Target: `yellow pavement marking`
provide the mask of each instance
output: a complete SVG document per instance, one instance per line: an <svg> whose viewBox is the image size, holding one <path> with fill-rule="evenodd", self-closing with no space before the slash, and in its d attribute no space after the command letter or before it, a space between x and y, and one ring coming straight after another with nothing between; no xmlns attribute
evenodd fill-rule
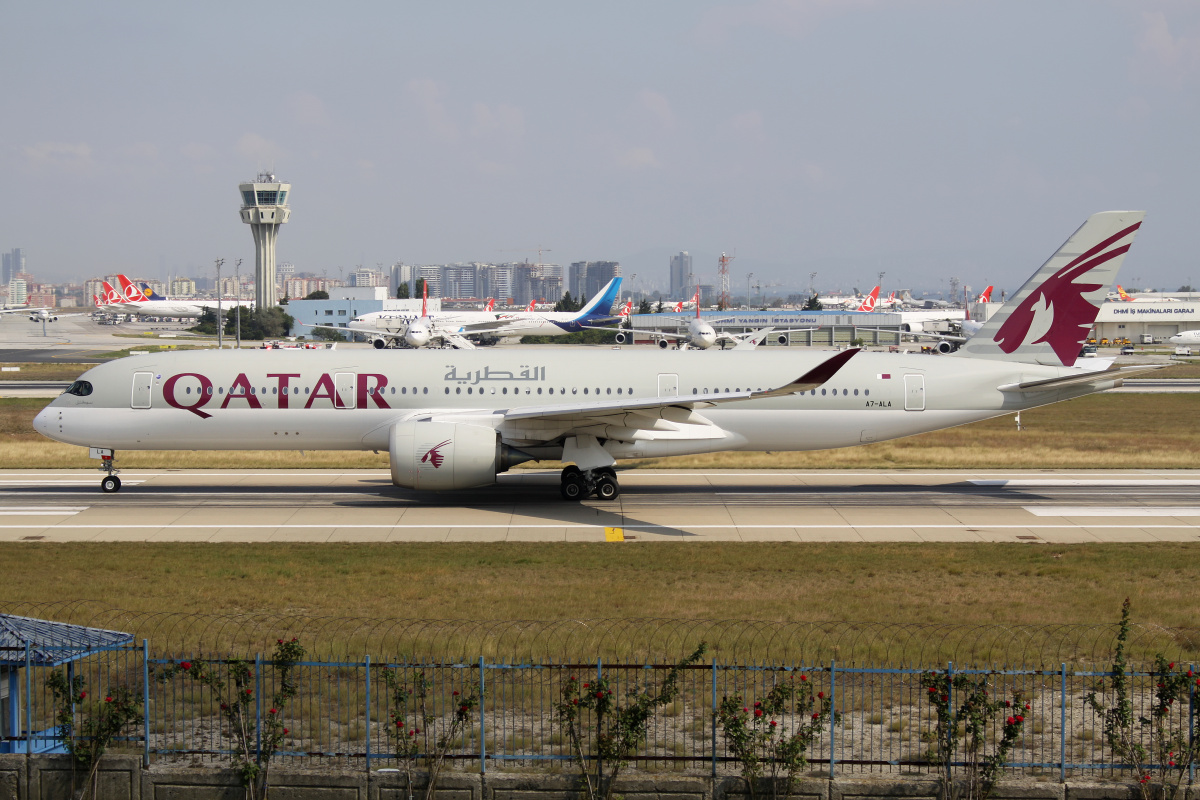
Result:
<svg viewBox="0 0 1200 800"><path fill-rule="evenodd" d="M606 542L624 542L624 535L623 528L619 527L605 527L605 536Z"/></svg>

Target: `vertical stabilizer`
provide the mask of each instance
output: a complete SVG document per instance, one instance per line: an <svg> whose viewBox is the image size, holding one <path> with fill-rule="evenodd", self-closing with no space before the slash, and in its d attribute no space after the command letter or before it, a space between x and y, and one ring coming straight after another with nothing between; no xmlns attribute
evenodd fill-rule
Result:
<svg viewBox="0 0 1200 800"><path fill-rule="evenodd" d="M1145 215L1143 211L1111 211L1093 214L991 319L959 349L955 355L1072 367L1119 270Z"/></svg>

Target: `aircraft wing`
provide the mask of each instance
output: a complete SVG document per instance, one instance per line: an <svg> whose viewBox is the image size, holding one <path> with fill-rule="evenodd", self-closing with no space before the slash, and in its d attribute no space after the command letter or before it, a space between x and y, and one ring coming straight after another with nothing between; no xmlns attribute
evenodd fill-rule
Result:
<svg viewBox="0 0 1200 800"><path fill-rule="evenodd" d="M506 420L513 420L533 418L553 418L564 419L672 406L690 407L705 406L750 399L785 396L818 388L836 374L860 350L856 348L838 353L792 381L772 389L757 391L746 390L703 395L645 398L639 400L619 399L582 403L557 404L510 409L502 412Z"/></svg>
<svg viewBox="0 0 1200 800"><path fill-rule="evenodd" d="M769 335L773 333L781 335L796 332L808 332L819 328L813 327L798 329L788 329L776 331L772 326L747 334L736 335L726 334L718 334L718 341L722 339L731 340L737 343L733 350L744 350L756 348Z"/></svg>
<svg viewBox="0 0 1200 800"><path fill-rule="evenodd" d="M688 339L691 334L685 333L676 333L661 331L636 329L621 327L612 327L588 325L584 325L583 328L609 331L634 333L663 338L672 339Z"/></svg>
<svg viewBox="0 0 1200 800"><path fill-rule="evenodd" d="M1002 385L998 387L1000 391L1014 393L1029 393L1049 391L1072 386L1113 382L1119 386L1125 377L1138 373L1160 369L1170 365L1159 364L1118 367L1111 365L1107 369L1095 370L1086 373L1041 380Z"/></svg>
<svg viewBox="0 0 1200 800"><path fill-rule="evenodd" d="M7 313L28 313L40 311L48 311L52 310L52 307L13 307L15 308L0 309L0 314Z"/></svg>

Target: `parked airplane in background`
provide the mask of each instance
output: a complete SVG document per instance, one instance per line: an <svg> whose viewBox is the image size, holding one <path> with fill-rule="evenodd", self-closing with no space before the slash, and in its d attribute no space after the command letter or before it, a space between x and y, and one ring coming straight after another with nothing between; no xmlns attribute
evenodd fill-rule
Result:
<svg viewBox="0 0 1200 800"><path fill-rule="evenodd" d="M765 339L775 329L767 328L749 333L737 334L718 332L713 328L712 323L724 321L723 319L705 320L700 316L700 291L698 287L694 296L695 316L688 323L684 332L676 333L659 330L637 330L630 328L617 329L594 326L598 329L617 331L614 339L617 344L633 343L636 333L651 339L662 349L667 349L673 344L679 349L707 349L718 343L731 343L738 350L753 349ZM784 335L793 331L778 331L778 335ZM675 308L684 305L681 300ZM813 330L811 328L793 330Z"/></svg>
<svg viewBox="0 0 1200 800"><path fill-rule="evenodd" d="M1167 340L1170 344L1196 346L1200 344L1200 330L1186 330L1168 338Z"/></svg>
<svg viewBox="0 0 1200 800"><path fill-rule="evenodd" d="M991 303L991 297L994 287L990 285L976 298L976 303Z"/></svg>
<svg viewBox="0 0 1200 800"><path fill-rule="evenodd" d="M1157 297L1137 296L1130 296L1123 287L1118 284L1116 288L1120 300L1126 302L1181 302L1178 298L1161 296Z"/></svg>
<svg viewBox="0 0 1200 800"><path fill-rule="evenodd" d="M123 314L127 313L145 316L191 318L199 318L207 308L217 311L218 303L217 299L187 300L173 300L165 299L149 290L138 287L125 276L118 274L121 290L116 290L106 280L102 283L105 294L102 307L105 311ZM240 304L244 308L253 307L253 302L246 300L239 301L231 298L225 298L220 301L222 308L231 309Z"/></svg>
<svg viewBox="0 0 1200 800"><path fill-rule="evenodd" d="M845 447L946 428L1090 394L1120 385L1124 376L1140 370L1093 359L1075 367L1082 344L1144 217L1142 212L1118 211L1093 214L956 355L940 358L901 353L772 349L704 356L647 349L514 348L495 351L417 351L401 359L378 351L173 351L116 359L87 371L34 418L35 429L56 441L90 447L105 469L104 492L121 488L111 460L118 449L387 449L394 485L419 490L465 489L495 483L497 474L529 459L560 459L571 464L562 471L560 489L564 499L615 498L620 492L614 467L617 460L738 450L812 450Z"/></svg>
<svg viewBox="0 0 1200 800"><path fill-rule="evenodd" d="M476 345L467 337L517 337L529 335L555 336L583 330L598 322L610 322L618 318L610 312L619 294L622 277L612 279L591 302L578 312L486 312L452 311L427 313L424 302L420 317L410 312L394 311L373 312L356 317L344 327L314 324L312 327L359 333L370 336L376 350L402 344L412 347L423 347L441 340L459 349L473 349Z"/></svg>

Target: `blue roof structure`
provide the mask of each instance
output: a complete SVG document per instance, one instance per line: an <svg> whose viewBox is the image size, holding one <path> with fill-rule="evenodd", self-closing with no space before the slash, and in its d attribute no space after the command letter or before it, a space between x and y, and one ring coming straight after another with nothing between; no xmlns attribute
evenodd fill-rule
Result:
<svg viewBox="0 0 1200 800"><path fill-rule="evenodd" d="M26 641L30 648L30 663L45 666L53 666L77 659L96 649L132 643L133 634L0 613L0 666L23 666L26 662Z"/></svg>

